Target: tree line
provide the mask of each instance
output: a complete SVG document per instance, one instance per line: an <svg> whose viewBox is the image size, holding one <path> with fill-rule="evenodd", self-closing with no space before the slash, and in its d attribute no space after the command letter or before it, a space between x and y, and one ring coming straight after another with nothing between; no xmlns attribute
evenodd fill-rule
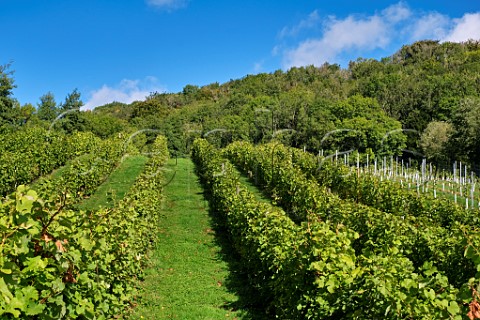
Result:
<svg viewBox="0 0 480 320"><path fill-rule="evenodd" d="M144 100L126 104L116 102L97 107L93 112L70 113L58 126L64 131L90 131L105 137L126 129L157 129L168 138L171 151L178 154L187 154L195 137L205 136L213 143L221 146L236 140L244 140L255 143L278 140L290 145L316 152L329 152L353 150L374 155L406 155L405 150L410 150L409 156L425 157L437 163L458 160L473 164L480 163L480 41L456 43L425 40L404 46L393 55L379 60L360 58L350 62L347 68L327 63L321 66L294 67L288 70L250 75L221 84L216 83L200 86L188 84L178 93L152 93ZM13 79L7 65L0 68L0 119L3 129L51 121L62 112L82 105L79 92L75 90L60 104L56 103L53 94L47 93L41 97L35 109L31 104L22 106L12 97ZM146 139L153 141L154 137L147 134Z"/></svg>

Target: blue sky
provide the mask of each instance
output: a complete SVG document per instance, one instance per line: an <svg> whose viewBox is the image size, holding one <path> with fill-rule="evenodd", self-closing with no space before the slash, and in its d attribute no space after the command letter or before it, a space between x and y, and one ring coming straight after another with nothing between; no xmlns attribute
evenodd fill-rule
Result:
<svg viewBox="0 0 480 320"><path fill-rule="evenodd" d="M476 0L446 1L358 1L268 0L264 1L158 0L0 0L0 27L3 32L0 44L0 65L11 62L17 87L13 94L21 104L30 103L37 104L40 96L50 91L60 103L72 89L78 88L88 108L114 101L129 102L142 99L151 92L179 92L187 84L202 85L239 78L246 75L311 64L320 65L326 61L347 67L349 61L358 58L379 58L391 55L403 45L422 39L433 39L443 41L464 41L470 38L480 40L480 2Z"/></svg>

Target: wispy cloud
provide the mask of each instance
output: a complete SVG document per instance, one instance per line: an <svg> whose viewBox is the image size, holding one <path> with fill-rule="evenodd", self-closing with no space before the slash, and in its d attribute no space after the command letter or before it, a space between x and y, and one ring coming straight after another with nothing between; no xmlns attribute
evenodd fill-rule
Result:
<svg viewBox="0 0 480 320"><path fill-rule="evenodd" d="M407 19L412 16L412 12L410 8L404 2L400 2L398 3L390 6L383 10L380 16L391 24L398 23Z"/></svg>
<svg viewBox="0 0 480 320"><path fill-rule="evenodd" d="M255 74L258 73L262 72L263 68L263 65L264 61L260 61L255 63L254 62L253 71Z"/></svg>
<svg viewBox="0 0 480 320"><path fill-rule="evenodd" d="M283 38L289 36L295 36L300 32L303 30L312 28L316 26L320 21L320 17L317 10L316 10L309 14L307 18L302 20L296 25L292 27L284 27L280 32L278 37Z"/></svg>
<svg viewBox="0 0 480 320"><path fill-rule="evenodd" d="M409 8L405 2L400 2L367 17L353 14L341 19L332 16L321 18L315 11L296 26L282 29L279 35L296 35L299 30L312 29L322 27L319 35L306 38L289 47L284 45L277 45L275 50L278 54L278 48L282 48L283 68L289 68L293 66L320 65L326 62L337 63L346 55L359 57L363 54L368 54L377 50L385 51L393 45L397 46L403 44L425 39L431 39L443 41L465 41L469 39L480 39L480 13L465 14L461 19L454 19L436 12L416 12Z"/></svg>
<svg viewBox="0 0 480 320"><path fill-rule="evenodd" d="M90 98L82 108L82 110L91 110L98 106L104 105L108 103L115 102L130 103L134 101L143 100L154 91L161 92L166 89L159 85L157 79L154 77L147 77L143 80L136 80L124 79L117 85L112 87L104 84L100 89L90 92Z"/></svg>
<svg viewBox="0 0 480 320"><path fill-rule="evenodd" d="M188 1L189 0L146 0L147 4L151 6L163 9L170 10L178 9L186 6Z"/></svg>

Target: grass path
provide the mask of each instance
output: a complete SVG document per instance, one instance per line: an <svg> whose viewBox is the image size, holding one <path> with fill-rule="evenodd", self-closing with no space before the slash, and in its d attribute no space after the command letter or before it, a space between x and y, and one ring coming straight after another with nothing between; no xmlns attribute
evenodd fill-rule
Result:
<svg viewBox="0 0 480 320"><path fill-rule="evenodd" d="M148 159L148 157L141 155L137 155L135 156L131 156L125 159L109 176L106 181L100 185L92 196L84 200L79 204L79 208L85 210L94 210L100 207L113 207L116 201L120 201L133 185L137 177L142 171Z"/></svg>
<svg viewBox="0 0 480 320"><path fill-rule="evenodd" d="M255 178L249 178L243 173L239 170L237 169L239 173L240 177L240 183L249 191L253 194L255 195L257 201L271 204L272 202L270 197L264 193L262 193L256 185L251 181Z"/></svg>
<svg viewBox="0 0 480 320"><path fill-rule="evenodd" d="M172 175L175 170L175 177L165 188L166 201L163 215L162 227L156 249L152 256L152 266L147 272L137 306L131 315L132 319L260 319L263 317L252 315L251 297L246 280L235 267L235 258L225 252L234 250L225 246L224 239L209 216L208 205L202 194L202 189L193 171L194 166L190 159L178 159L178 163L175 167L175 160L171 160L166 168L172 170L165 175Z"/></svg>

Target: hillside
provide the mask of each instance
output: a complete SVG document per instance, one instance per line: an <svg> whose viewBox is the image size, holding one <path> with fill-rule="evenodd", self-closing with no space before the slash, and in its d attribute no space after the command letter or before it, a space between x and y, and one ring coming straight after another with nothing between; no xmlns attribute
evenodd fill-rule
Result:
<svg viewBox="0 0 480 320"><path fill-rule="evenodd" d="M311 66L248 76L221 84L216 83L200 87L188 84L179 94L154 93L144 101L127 105L115 103L97 108L94 113L113 116L140 128L158 128L169 137L171 149L184 154L192 138L218 128L229 130L215 135L215 139L221 144L237 140L247 140L254 143L269 140L273 132L282 129L294 129L295 133L283 134L281 138L296 147L305 147L312 151L323 149L337 150L359 149L362 153L369 148L376 153L398 154L407 145L409 149L424 153L430 160L437 161L461 160L476 163L480 160L479 145L480 124L476 119L480 106L480 43L473 41L465 43L439 43L435 41L423 41L402 47L397 53L380 61L360 58L351 62L347 69L342 69L338 65L326 64L320 67ZM386 132L401 129L410 129L390 140L387 147L381 143ZM356 131L338 133L323 141L325 134L335 129L352 129ZM442 130L442 123L447 123L447 130ZM430 134L423 134L428 126ZM434 141L445 141L440 146Z"/></svg>
<svg viewBox="0 0 480 320"><path fill-rule="evenodd" d="M60 125L66 131L91 131L104 138L126 129L157 129L168 138L171 151L177 154L186 154L193 139L208 133L209 139L220 146L236 140L246 140L254 143L269 141L273 134L287 144L316 152L323 149L329 151L354 149L381 155L399 155L406 149L411 151L407 156L424 155L431 161L446 163L455 159L474 164L480 161L480 123L476 116L480 110L480 41L457 43L430 41L421 41L403 47L393 55L380 60L358 58L345 69L336 64L325 64L319 67L310 66L247 76L221 84L215 83L203 86L186 85L180 93L153 93L143 101L137 101L130 104L114 103L98 107L92 112L68 115ZM45 117L40 107L37 113L28 106L19 106L18 102L9 103L13 81L5 66L0 71L3 76L0 94L3 120L17 116L16 126L38 122L35 116L51 121L53 116ZM59 107L55 114L76 104L71 100L80 99L73 92ZM155 133L147 133L147 139L152 140Z"/></svg>

